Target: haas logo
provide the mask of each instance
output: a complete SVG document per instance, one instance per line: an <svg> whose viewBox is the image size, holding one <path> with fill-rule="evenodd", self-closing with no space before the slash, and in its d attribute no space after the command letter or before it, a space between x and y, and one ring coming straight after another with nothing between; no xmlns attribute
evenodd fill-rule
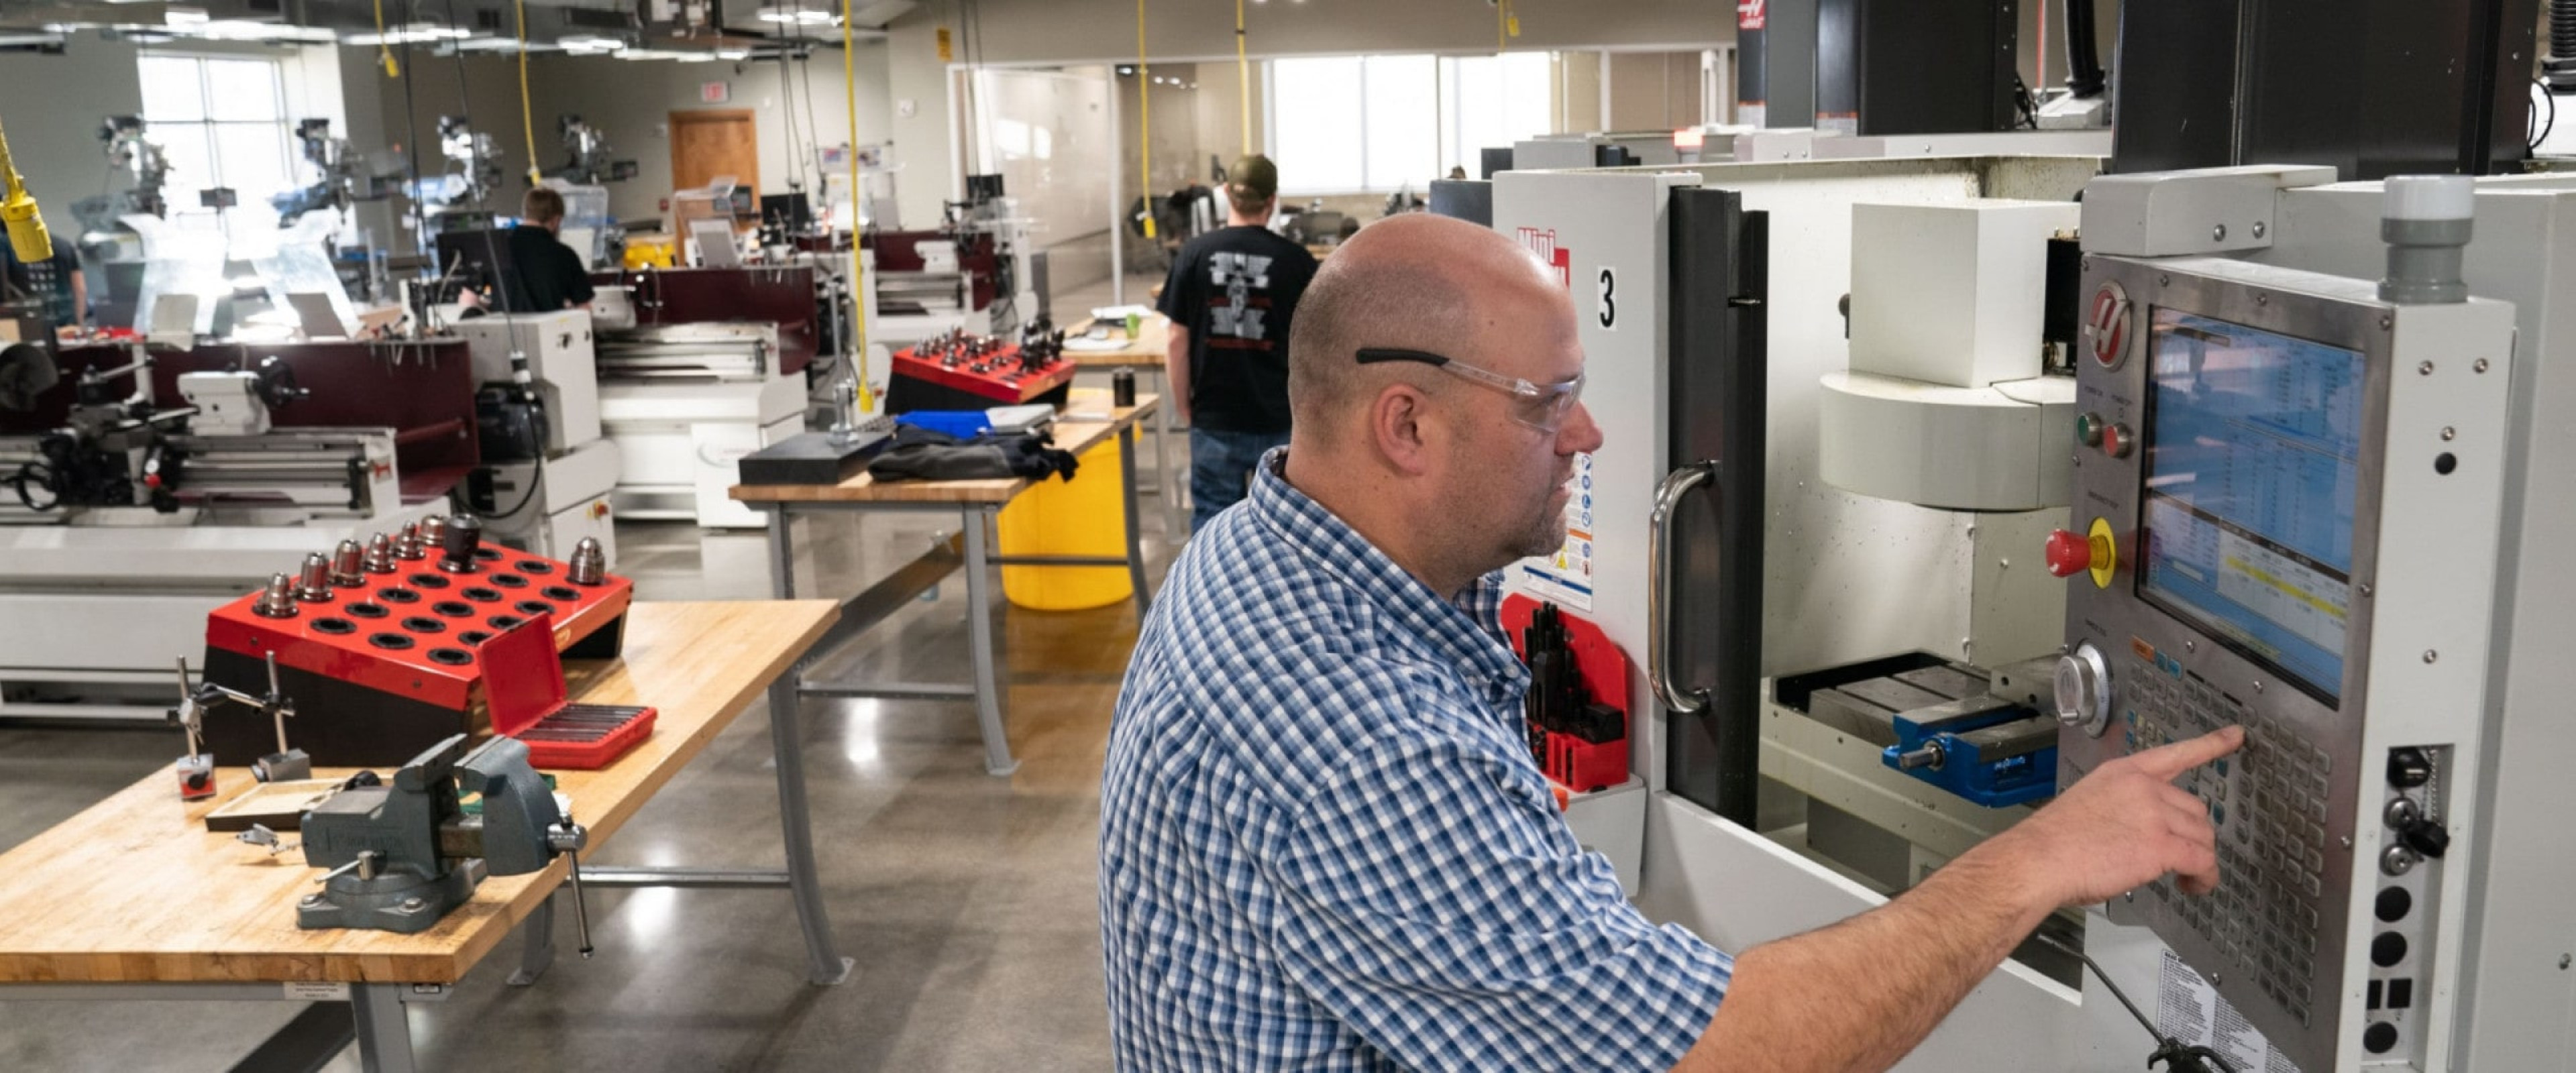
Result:
<svg viewBox="0 0 2576 1073"><path fill-rule="evenodd" d="M1528 227L1517 228L1518 241L1552 268L1561 285L1570 289L1570 252L1558 245L1556 232L1552 229L1544 230Z"/></svg>
<svg viewBox="0 0 2576 1073"><path fill-rule="evenodd" d="M1763 30L1767 19L1767 0L1740 0L1736 5L1739 30Z"/></svg>

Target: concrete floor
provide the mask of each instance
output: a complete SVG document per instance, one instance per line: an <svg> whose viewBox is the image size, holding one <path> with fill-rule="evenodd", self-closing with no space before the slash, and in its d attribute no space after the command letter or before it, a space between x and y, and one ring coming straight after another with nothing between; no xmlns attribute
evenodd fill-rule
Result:
<svg viewBox="0 0 2576 1073"><path fill-rule="evenodd" d="M1112 703L1138 626L1132 602L1084 612L1028 612L1000 604L1006 713L1020 770L1008 780L986 776L971 705L951 702L807 701L800 713L822 882L837 944L857 967L841 987L808 986L799 931L785 892L651 890L591 893L596 958L578 958L570 912L557 913L557 963L533 988L507 987L515 943L486 959L445 1002L411 1007L416 1051L424 1069L673 1070L1100 1070L1110 1065L1095 902L1098 781ZM9 1000L0 988L0 1071L226 1069L304 1007L284 1002L41 1003ZM776 866L780 856L768 717L757 703L596 854L602 864ZM0 850L14 845L166 765L181 747L174 730L0 725ZM619 571L636 579L642 600L749 599L767 595L764 538L670 524L621 525ZM968 675L962 579L954 576L813 672L830 677L964 681ZM835 517L800 523L800 591L848 593L913 557L939 535L939 522ZM1145 501L1143 536L1156 580L1172 557L1153 500ZM329 1068L359 1070L354 1048Z"/></svg>

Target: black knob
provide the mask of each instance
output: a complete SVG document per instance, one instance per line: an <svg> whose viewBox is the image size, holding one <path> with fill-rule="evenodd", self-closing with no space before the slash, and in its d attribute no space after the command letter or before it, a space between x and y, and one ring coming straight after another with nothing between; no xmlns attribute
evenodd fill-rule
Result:
<svg viewBox="0 0 2576 1073"><path fill-rule="evenodd" d="M2393 968L2406 957L2408 944L2404 936L2395 932L2382 932L2373 939L2370 949L2372 963L2382 968Z"/></svg>
<svg viewBox="0 0 2576 1073"><path fill-rule="evenodd" d="M2384 922L2394 923L2404 918L2412 909L2412 895L2403 887L2390 887L2382 890L2376 897L2375 915Z"/></svg>
<svg viewBox="0 0 2576 1073"><path fill-rule="evenodd" d="M451 572L471 572L475 567L482 530L481 522L471 515L461 514L449 518L440 536L441 558L440 569Z"/></svg>
<svg viewBox="0 0 2576 1073"><path fill-rule="evenodd" d="M2400 842L2426 858L2439 859L2445 854L2451 838L2446 829L2437 823L2427 820L2419 820L2398 831Z"/></svg>
<svg viewBox="0 0 2576 1073"><path fill-rule="evenodd" d="M2413 747L2393 749L2388 760L2387 778L2391 785L2400 788L2414 788L2423 786L2431 780L2433 773L2432 761L2421 749Z"/></svg>
<svg viewBox="0 0 2576 1073"><path fill-rule="evenodd" d="M2395 1047L2399 1038L2399 1031L2394 1024L2379 1021L2370 1025L2365 1031L2364 1046L2371 1054L2384 1054Z"/></svg>

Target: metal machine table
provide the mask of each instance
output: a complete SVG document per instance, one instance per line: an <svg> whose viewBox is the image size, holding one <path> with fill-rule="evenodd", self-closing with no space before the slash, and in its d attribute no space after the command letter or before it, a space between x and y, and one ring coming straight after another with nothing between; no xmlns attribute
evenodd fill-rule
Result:
<svg viewBox="0 0 2576 1073"><path fill-rule="evenodd" d="M404 1073L416 1069L405 1004L440 1000L524 920L522 962L512 984L531 984L551 959L552 894L569 874L563 858L537 874L487 878L469 901L417 936L358 930L301 931L294 910L317 872L293 852L271 856L203 827L202 816L254 784L248 768L220 768L215 797L183 804L167 771L158 771L0 857L0 1000L273 1000L314 1003L236 1068L317 1070L356 1040L365 1070ZM851 969L832 942L816 876L790 666L837 618L829 602L637 603L629 610L623 660L568 663L573 697L591 704L649 703L660 711L653 735L601 771L554 771L595 851L765 690L769 697L786 862L784 870L584 868L585 883L595 886L784 887L792 891L816 984L838 984ZM356 768L317 770L317 777L345 776Z"/></svg>
<svg viewBox="0 0 2576 1073"><path fill-rule="evenodd" d="M787 679L797 695L836 698L971 700L975 703L989 773L1004 777L1016 770L1000 708L992 614L988 590L990 566L1089 567L1126 566L1141 619L1151 602L1139 540L1134 431L1140 417L1160 411L1158 396L1140 395L1133 406L1114 409L1105 420L1060 417L1053 430L1054 444L1078 456L1114 436L1120 444L1125 557L1002 556L990 549L990 525L1004 507L1037 483L1027 479L877 482L864 472L837 485L735 485L731 497L772 514L768 531L773 596L784 601L795 596L793 521L798 514L832 511L956 514L961 535L860 593L842 600L843 621L813 650L817 657L832 651L956 569L965 573L973 683L895 683L876 685L806 683L799 670Z"/></svg>

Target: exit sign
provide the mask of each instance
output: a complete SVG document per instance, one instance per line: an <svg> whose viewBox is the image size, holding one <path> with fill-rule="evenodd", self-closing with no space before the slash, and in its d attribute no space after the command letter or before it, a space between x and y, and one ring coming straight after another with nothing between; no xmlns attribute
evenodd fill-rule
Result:
<svg viewBox="0 0 2576 1073"><path fill-rule="evenodd" d="M723 81L703 82L700 87L700 99L702 103L727 103L730 99L730 83Z"/></svg>

